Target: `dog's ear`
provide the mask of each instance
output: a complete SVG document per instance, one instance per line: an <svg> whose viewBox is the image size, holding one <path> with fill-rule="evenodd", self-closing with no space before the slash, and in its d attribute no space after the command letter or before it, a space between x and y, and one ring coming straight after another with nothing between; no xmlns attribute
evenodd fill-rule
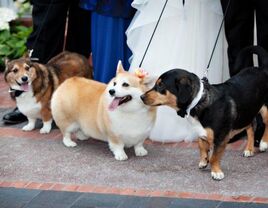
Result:
<svg viewBox="0 0 268 208"><path fill-rule="evenodd" d="M176 79L175 84L177 91L177 97L178 101L182 104L185 104L191 97L192 91L191 80L189 78L185 77L178 79Z"/></svg>
<svg viewBox="0 0 268 208"><path fill-rule="evenodd" d="M8 64L10 61L8 57L5 57L4 59L5 69L4 67L5 70L3 71L7 72L8 68Z"/></svg>
<svg viewBox="0 0 268 208"><path fill-rule="evenodd" d="M10 61L8 57L6 57L5 56L4 61L6 67L9 61Z"/></svg>
<svg viewBox="0 0 268 208"><path fill-rule="evenodd" d="M153 76L146 76L142 78L141 79L141 84L145 85L147 87L145 88L151 89L154 85L158 78L159 77Z"/></svg>
<svg viewBox="0 0 268 208"><path fill-rule="evenodd" d="M117 68L117 72L115 73L119 74L117 73L121 73L125 72L125 71L122 64L121 60L119 60L118 63Z"/></svg>

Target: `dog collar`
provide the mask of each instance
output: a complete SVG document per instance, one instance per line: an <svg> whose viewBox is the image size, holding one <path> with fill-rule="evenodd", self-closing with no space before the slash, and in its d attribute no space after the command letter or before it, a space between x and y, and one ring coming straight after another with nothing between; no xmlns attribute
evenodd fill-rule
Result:
<svg viewBox="0 0 268 208"><path fill-rule="evenodd" d="M187 118L190 114L190 111L195 107L202 97L204 89L204 85L202 81L200 79L200 87L196 97L193 99L191 103L186 110L186 116Z"/></svg>
<svg viewBox="0 0 268 208"><path fill-rule="evenodd" d="M17 90L10 88L9 90L9 94L10 92L13 96L17 97L21 95L21 94L25 92L26 91Z"/></svg>

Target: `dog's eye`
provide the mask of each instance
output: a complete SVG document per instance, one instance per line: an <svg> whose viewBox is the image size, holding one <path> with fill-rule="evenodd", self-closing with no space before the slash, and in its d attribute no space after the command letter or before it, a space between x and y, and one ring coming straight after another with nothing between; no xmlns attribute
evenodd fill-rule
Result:
<svg viewBox="0 0 268 208"><path fill-rule="evenodd" d="M160 82L157 84L157 88L156 88L158 92L162 93L160 94L165 94L166 93L165 86L162 82Z"/></svg>
<svg viewBox="0 0 268 208"><path fill-rule="evenodd" d="M114 82L113 85L114 87L116 84L116 82Z"/></svg>
<svg viewBox="0 0 268 208"><path fill-rule="evenodd" d="M17 73L18 71L17 67L16 69L15 67L12 71L14 72L12 73Z"/></svg>
<svg viewBox="0 0 268 208"><path fill-rule="evenodd" d="M30 67L31 66L26 65L25 68L26 71L29 71Z"/></svg>
<svg viewBox="0 0 268 208"><path fill-rule="evenodd" d="M125 82L121 85L124 87L129 87L129 84Z"/></svg>

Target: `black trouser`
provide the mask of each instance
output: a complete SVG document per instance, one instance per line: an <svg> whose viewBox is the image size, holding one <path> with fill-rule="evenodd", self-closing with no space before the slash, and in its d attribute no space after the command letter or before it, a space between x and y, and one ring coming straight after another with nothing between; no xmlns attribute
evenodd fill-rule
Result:
<svg viewBox="0 0 268 208"><path fill-rule="evenodd" d="M268 50L268 0L221 0L223 11L225 13L228 2L230 1L229 9L228 9L225 20L225 31L228 44L228 50L229 68L230 76L234 75L236 70L232 67L234 67L235 60L238 54L241 49L247 46L253 45L254 29L254 10L256 13L257 39L257 44L267 50ZM247 60L249 66L253 66L253 60Z"/></svg>
<svg viewBox="0 0 268 208"><path fill-rule="evenodd" d="M89 57L91 50L91 44L90 35L91 31L90 20L91 15L89 11L79 8L79 0L32 0L33 8L32 14L33 22L33 31L29 37L27 41L27 49L35 49L31 57L37 57L41 63L45 63L51 58L61 52L64 48L64 40L67 17L68 14L67 36L66 40L65 49L71 51L79 53Z"/></svg>

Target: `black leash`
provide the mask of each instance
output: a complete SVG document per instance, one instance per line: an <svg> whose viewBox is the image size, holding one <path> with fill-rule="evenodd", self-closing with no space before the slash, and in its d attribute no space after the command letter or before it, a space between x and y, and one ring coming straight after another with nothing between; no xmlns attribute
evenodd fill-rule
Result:
<svg viewBox="0 0 268 208"><path fill-rule="evenodd" d="M228 11L230 3L231 0L229 0L225 11L223 17L218 33L214 44L213 49L211 53L211 55L206 69L204 75L204 79L207 79L208 71L208 70L210 66L210 64L212 60L215 50L219 37L221 31L223 26L224 21Z"/></svg>
<svg viewBox="0 0 268 208"><path fill-rule="evenodd" d="M157 28L161 18L166 7L168 0L166 0L166 1L162 9L161 13L159 17L156 25L150 39L145 51L141 61L139 65L139 67L140 69L143 62L148 50L152 40Z"/></svg>
<svg viewBox="0 0 268 208"><path fill-rule="evenodd" d="M33 52L38 39L39 39L40 33L41 35L41 30L43 29L45 20L47 19L48 14L53 2L53 0L50 0L49 6L48 7L44 18L37 32L37 35L33 45L32 44L32 49L29 50L29 56L31 61L37 61L40 59L36 57L32 57L32 54Z"/></svg>

